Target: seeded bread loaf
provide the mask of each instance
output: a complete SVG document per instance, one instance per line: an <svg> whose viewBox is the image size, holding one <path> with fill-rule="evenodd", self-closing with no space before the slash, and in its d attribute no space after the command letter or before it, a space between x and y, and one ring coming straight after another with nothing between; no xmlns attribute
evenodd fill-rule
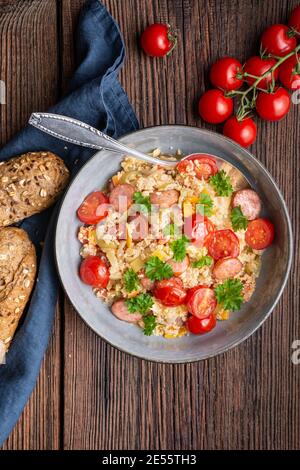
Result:
<svg viewBox="0 0 300 470"><path fill-rule="evenodd" d="M36 255L34 246L25 231L16 227L0 228L0 363L8 349L33 287L36 271Z"/></svg>
<svg viewBox="0 0 300 470"><path fill-rule="evenodd" d="M36 213L40 212L53 204L67 184L69 176L68 170L61 159L51 152L31 152L0 163L0 227L7 226L17 222Z"/></svg>

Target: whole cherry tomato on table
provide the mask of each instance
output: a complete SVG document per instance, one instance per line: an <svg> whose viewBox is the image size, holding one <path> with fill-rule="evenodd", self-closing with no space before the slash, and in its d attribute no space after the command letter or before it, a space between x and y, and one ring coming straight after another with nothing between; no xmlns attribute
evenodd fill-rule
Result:
<svg viewBox="0 0 300 470"><path fill-rule="evenodd" d="M170 26L166 24L155 23L147 27L144 31L141 36L141 45L145 53L150 56L155 57L161 57L171 53L171 51L175 48L177 41L176 35L173 32Z"/></svg>
<svg viewBox="0 0 300 470"><path fill-rule="evenodd" d="M266 248L272 244L274 237L274 225L267 219L259 218L249 222L245 235L245 240L248 245L252 248L257 250L261 250Z"/></svg>
<svg viewBox="0 0 300 470"><path fill-rule="evenodd" d="M200 319L194 316L192 316L187 320L186 325L189 331L194 334L204 334L210 332L216 325L216 321L215 316L212 314L206 318Z"/></svg>
<svg viewBox="0 0 300 470"><path fill-rule="evenodd" d="M199 113L203 120L209 123L217 124L222 122L226 120L233 112L233 102L232 98L226 97L222 91L218 89L211 89L204 93L201 97L198 105Z"/></svg>
<svg viewBox="0 0 300 470"><path fill-rule="evenodd" d="M277 121L283 118L288 112L290 108L291 99L289 94L283 87L278 87L273 93L261 92L259 93L256 102L256 110L261 118L270 121Z"/></svg>
<svg viewBox="0 0 300 470"><path fill-rule="evenodd" d="M89 256L83 260L80 266L80 276L82 281L87 284L95 288L106 288L109 280L109 269L105 262L97 256Z"/></svg>
<svg viewBox="0 0 300 470"><path fill-rule="evenodd" d="M270 69L276 64L276 60L272 58L263 59L258 56L253 56L247 60L244 66L244 72L254 76L260 77ZM268 89L272 82L277 80L278 76L278 69L275 69L273 73L273 78L271 73L267 74L258 84L257 87L263 89ZM249 85L252 85L256 80L255 78L246 76L246 80Z"/></svg>
<svg viewBox="0 0 300 470"><path fill-rule="evenodd" d="M225 136L230 138L245 148L249 146L256 140L257 130L255 122L250 118L245 118L240 121L234 116L232 116L226 121L223 129L223 133Z"/></svg>
<svg viewBox="0 0 300 470"><path fill-rule="evenodd" d="M295 55L289 59L282 63L282 64L279 68L279 78L282 84L289 89L295 90L300 88L300 64Z"/></svg>
<svg viewBox="0 0 300 470"><path fill-rule="evenodd" d="M300 33L300 5L296 7L292 12L288 23L290 27L294 29L299 33Z"/></svg>
<svg viewBox="0 0 300 470"><path fill-rule="evenodd" d="M80 220L84 223L89 224L96 224L105 218L108 214L108 205L109 201L106 195L101 191L95 191L87 196L77 211L77 215Z"/></svg>
<svg viewBox="0 0 300 470"><path fill-rule="evenodd" d="M210 81L216 88L220 88L227 91L239 89L243 85L243 80L237 76L242 73L242 64L237 60L231 57L224 57L219 60L212 65L210 72Z"/></svg>
<svg viewBox="0 0 300 470"><path fill-rule="evenodd" d="M263 33L261 38L261 42L262 50L266 53L272 54L276 56L284 56L293 50L296 46L297 42L295 37L291 36L291 32L288 26L281 24L275 24L266 29Z"/></svg>

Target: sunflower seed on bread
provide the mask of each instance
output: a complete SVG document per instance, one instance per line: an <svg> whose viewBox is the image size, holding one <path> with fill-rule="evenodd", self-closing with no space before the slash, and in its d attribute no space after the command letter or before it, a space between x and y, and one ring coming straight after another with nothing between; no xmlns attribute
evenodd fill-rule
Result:
<svg viewBox="0 0 300 470"><path fill-rule="evenodd" d="M69 172L61 158L50 152L30 152L1 163L0 168L0 227L11 225L51 206L57 199L68 182L69 176Z"/></svg>
<svg viewBox="0 0 300 470"><path fill-rule="evenodd" d="M24 230L16 227L0 228L0 363L8 349L13 337L19 321L24 311L33 287L36 273L36 257L35 248Z"/></svg>

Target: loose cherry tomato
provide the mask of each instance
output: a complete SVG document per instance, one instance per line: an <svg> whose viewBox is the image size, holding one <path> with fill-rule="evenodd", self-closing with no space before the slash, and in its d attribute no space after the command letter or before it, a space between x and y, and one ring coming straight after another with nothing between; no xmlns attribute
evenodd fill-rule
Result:
<svg viewBox="0 0 300 470"><path fill-rule="evenodd" d="M216 88L220 88L227 91L239 89L243 85L243 81L240 77L239 79L237 75L242 73L242 64L237 60L231 57L225 57L220 59L212 65L210 72L210 81Z"/></svg>
<svg viewBox="0 0 300 470"><path fill-rule="evenodd" d="M80 266L80 277L83 282L96 288L106 288L109 280L109 269L103 260L96 256L89 256L83 260Z"/></svg>
<svg viewBox="0 0 300 470"><path fill-rule="evenodd" d="M194 334L205 334L211 331L216 325L216 321L215 316L212 314L206 318L200 319L194 316L192 316L187 320L186 325L189 331Z"/></svg>
<svg viewBox="0 0 300 470"><path fill-rule="evenodd" d="M282 87L278 87L273 93L259 92L256 102L256 110L261 118L270 121L277 121L283 118L288 112L290 108L291 101L289 93Z"/></svg>
<svg viewBox="0 0 300 470"><path fill-rule="evenodd" d="M183 289L183 284L180 278L172 277L174 278L166 279L156 282L153 292L154 296L165 306L176 306L184 304L186 296L186 292L184 288Z"/></svg>
<svg viewBox="0 0 300 470"><path fill-rule="evenodd" d="M223 91L216 89L211 89L204 93L200 99L198 105L199 113L203 120L207 122L216 124L220 123L224 121L232 114L233 110L233 102L232 98L225 97Z"/></svg>
<svg viewBox="0 0 300 470"><path fill-rule="evenodd" d="M263 59L258 56L254 56L247 60L244 66L244 72L248 73L257 77L260 77L270 69L276 64L276 60L272 58ZM278 79L278 69L275 69L273 73L273 78L271 72L264 78L259 82L258 87L264 89L268 89L272 82ZM252 85L256 80L256 78L248 77L246 75L246 80L249 85Z"/></svg>
<svg viewBox="0 0 300 470"><path fill-rule="evenodd" d="M296 7L292 12L288 23L290 27L294 29L299 33L300 33L300 5Z"/></svg>
<svg viewBox="0 0 300 470"><path fill-rule="evenodd" d="M295 90L300 88L300 64L295 55L282 64L279 68L279 78L282 84L289 89Z"/></svg>
<svg viewBox="0 0 300 470"><path fill-rule="evenodd" d="M261 42L262 50L267 53L272 54L276 56L283 56L292 51L296 47L297 43L295 36L290 37L290 30L288 26L281 24L275 24L266 29L263 33L261 38Z"/></svg>
<svg viewBox="0 0 300 470"><path fill-rule="evenodd" d="M77 211L77 215L79 219L83 222L87 224L96 224L106 217L108 214L108 209L107 205L109 201L105 194L99 190L88 195L80 206ZM101 208L102 204L104 206Z"/></svg>
<svg viewBox="0 0 300 470"><path fill-rule="evenodd" d="M216 307L217 303L216 296L215 298L214 290L208 287L204 286L198 286L192 289L192 293L188 291L188 295L186 300L186 304L189 312L196 317L200 319L206 318L213 313Z"/></svg>
<svg viewBox="0 0 300 470"><path fill-rule="evenodd" d="M245 235L245 239L247 244L252 248L257 250L261 250L266 248L272 244L274 237L275 232L273 224L267 219L259 218L249 222Z"/></svg>
<svg viewBox="0 0 300 470"><path fill-rule="evenodd" d="M176 37L172 31L169 25L156 23L147 27L142 34L141 39L141 45L145 53L150 56L155 57L160 57L164 56L168 54L173 50L176 45Z"/></svg>
<svg viewBox="0 0 300 470"><path fill-rule="evenodd" d="M223 134L228 137L235 141L243 147L247 147L251 145L256 140L257 130L255 122L250 118L246 118L239 122L236 117L232 115L225 123L223 130Z"/></svg>
<svg viewBox="0 0 300 470"><path fill-rule="evenodd" d="M227 257L239 257L239 240L233 231L229 229L225 229L223 230L219 230L209 233L204 242L204 244L207 248L208 254L216 260Z"/></svg>
<svg viewBox="0 0 300 470"><path fill-rule="evenodd" d="M197 244L202 245L206 237L210 232L214 231L215 227L213 223L206 217L198 213L196 213L184 219L184 234L190 239L192 243L196 243Z"/></svg>
<svg viewBox="0 0 300 470"><path fill-rule="evenodd" d="M188 173L194 171L199 179L207 179L218 172L218 168L215 159L211 156L207 154L192 154L182 160L177 166L177 170L181 173Z"/></svg>

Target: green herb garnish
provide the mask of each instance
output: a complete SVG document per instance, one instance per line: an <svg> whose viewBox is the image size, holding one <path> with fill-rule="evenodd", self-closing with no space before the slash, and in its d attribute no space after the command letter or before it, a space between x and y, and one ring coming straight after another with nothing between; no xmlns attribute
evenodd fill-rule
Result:
<svg viewBox="0 0 300 470"><path fill-rule="evenodd" d="M201 214L208 217L212 215L213 201L211 197L207 194L205 193L201 193L200 196L199 200L196 206L196 211Z"/></svg>
<svg viewBox="0 0 300 470"><path fill-rule="evenodd" d="M179 239L173 241L170 245L173 251L173 259L176 261L183 261L186 255L186 247L189 242L189 239L184 235Z"/></svg>
<svg viewBox="0 0 300 470"><path fill-rule="evenodd" d="M224 170L220 170L219 172L209 178L209 183L212 185L216 192L218 196L229 196L232 194L233 190L229 177Z"/></svg>
<svg viewBox="0 0 300 470"><path fill-rule="evenodd" d="M180 232L180 228L176 225L173 223L165 226L163 230L163 235L166 236L175 236L179 234Z"/></svg>
<svg viewBox="0 0 300 470"><path fill-rule="evenodd" d="M145 315L150 309L153 305L153 300L152 296L146 293L142 293L134 297L126 300L126 304L129 312L134 313L138 312L143 315Z"/></svg>
<svg viewBox="0 0 300 470"><path fill-rule="evenodd" d="M173 276L173 272L172 268L169 264L165 263L155 256L153 256L149 258L145 264L145 273L147 277L151 280L155 281L159 281L164 279L168 279Z"/></svg>
<svg viewBox="0 0 300 470"><path fill-rule="evenodd" d="M135 192L133 195L133 199L134 203L138 204L143 212L149 212L151 209L151 205L150 198L146 196L142 196L144 195L140 192Z"/></svg>
<svg viewBox="0 0 300 470"><path fill-rule="evenodd" d="M222 305L222 307L226 310L236 311L240 309L243 301L244 300L242 294L243 286L242 282L238 279L228 279L223 283L218 285L215 289L215 293L218 303Z"/></svg>
<svg viewBox="0 0 300 470"><path fill-rule="evenodd" d="M197 268L201 268L205 266L211 266L213 260L209 255L201 257L198 261L193 262L192 267Z"/></svg>
<svg viewBox="0 0 300 470"><path fill-rule="evenodd" d="M146 315L148 316L144 316L143 320L144 324L144 328L143 331L146 336L151 336L153 332L157 325L156 318L154 315Z"/></svg>
<svg viewBox="0 0 300 470"><path fill-rule="evenodd" d="M247 228L248 222L247 218L244 216L240 206L233 208L231 212L231 217L230 215L232 226L234 230L235 231Z"/></svg>
<svg viewBox="0 0 300 470"><path fill-rule="evenodd" d="M134 270L132 269L128 269L124 274L124 281L125 289L129 292L131 292L136 290L139 288L140 284L138 277L138 276Z"/></svg>

